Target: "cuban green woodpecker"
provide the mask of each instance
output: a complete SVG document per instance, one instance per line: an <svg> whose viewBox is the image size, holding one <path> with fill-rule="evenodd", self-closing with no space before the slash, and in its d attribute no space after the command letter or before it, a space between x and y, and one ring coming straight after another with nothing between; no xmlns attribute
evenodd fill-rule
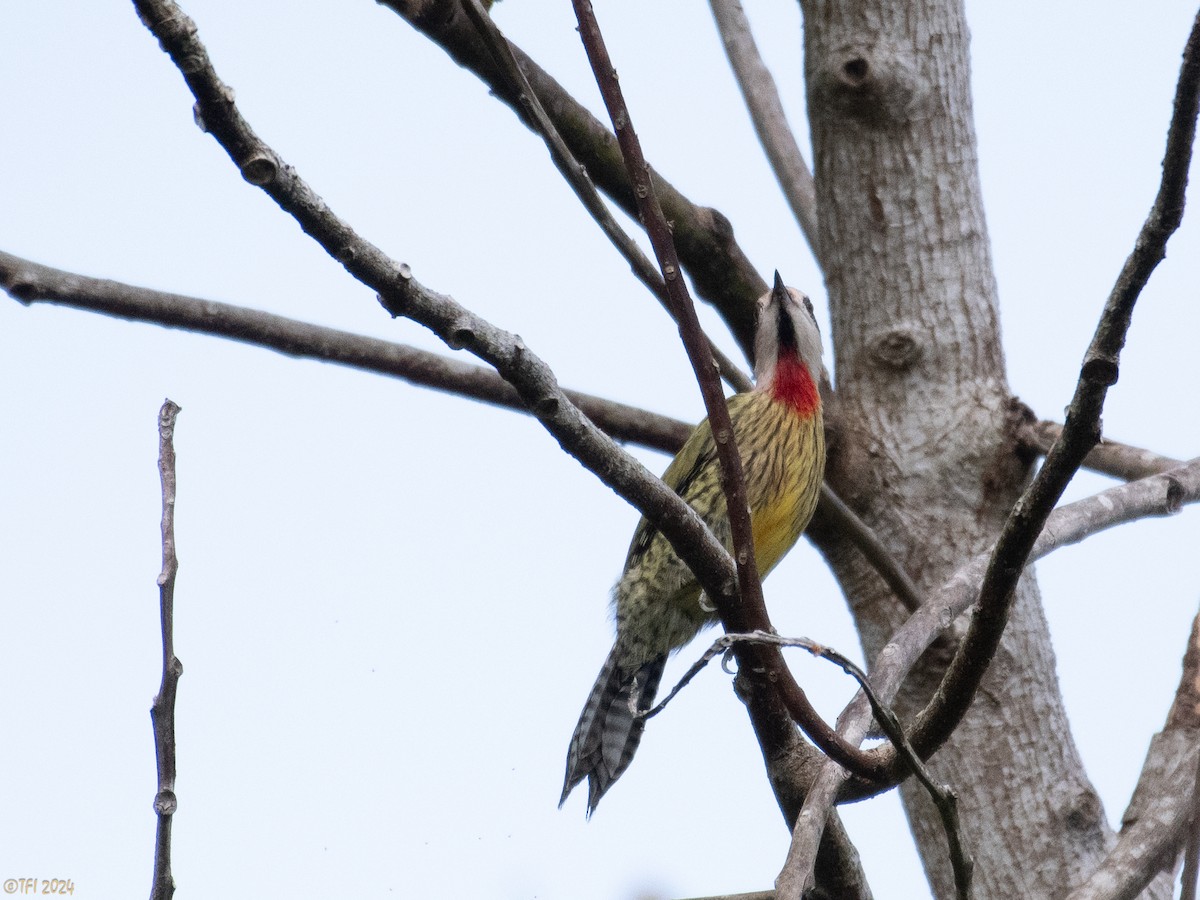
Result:
<svg viewBox="0 0 1200 900"><path fill-rule="evenodd" d="M729 398L728 408L743 466L758 572L764 577L796 542L815 510L825 462L824 433L818 383L824 373L820 337L809 299L798 290L785 287L776 272L774 288L758 301L755 347L755 389ZM579 781L589 778L588 815L629 765L644 732L643 714L651 707L669 654L689 642L703 627L716 621L714 608L704 596L693 574L657 529L643 517L634 533L622 575L613 590L617 638L589 696L569 746L562 804ZM663 474L663 481L691 505L726 548L731 550L731 537L712 429L707 419L699 424Z"/></svg>

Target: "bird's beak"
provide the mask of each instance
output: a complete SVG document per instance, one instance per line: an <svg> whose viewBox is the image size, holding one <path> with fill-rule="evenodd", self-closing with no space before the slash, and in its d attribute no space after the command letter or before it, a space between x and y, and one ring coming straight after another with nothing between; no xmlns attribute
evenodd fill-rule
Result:
<svg viewBox="0 0 1200 900"><path fill-rule="evenodd" d="M777 269L774 274L774 283L772 289L772 300L782 308L788 296L787 289Z"/></svg>
<svg viewBox="0 0 1200 900"><path fill-rule="evenodd" d="M791 297L777 269L771 294L771 301L774 305L778 326L778 337L780 349L794 350L797 342L794 324L788 311L787 301Z"/></svg>

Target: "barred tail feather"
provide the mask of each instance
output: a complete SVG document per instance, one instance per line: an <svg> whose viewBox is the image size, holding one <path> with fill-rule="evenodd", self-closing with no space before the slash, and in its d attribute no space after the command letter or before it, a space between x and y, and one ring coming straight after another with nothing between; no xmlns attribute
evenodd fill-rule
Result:
<svg viewBox="0 0 1200 900"><path fill-rule="evenodd" d="M620 665L618 647L614 647L605 662L585 705L569 746L564 787L559 803L560 808L571 792L586 776L589 780L588 817L594 811L600 799L630 764L642 737L645 720L634 715L651 707L665 667L667 654L661 655L630 672Z"/></svg>

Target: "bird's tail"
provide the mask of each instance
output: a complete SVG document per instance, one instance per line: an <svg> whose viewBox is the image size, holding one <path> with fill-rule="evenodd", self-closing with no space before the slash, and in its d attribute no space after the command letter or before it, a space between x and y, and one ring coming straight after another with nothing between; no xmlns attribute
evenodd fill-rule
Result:
<svg viewBox="0 0 1200 900"><path fill-rule="evenodd" d="M603 666L585 705L569 746L564 787L559 804L560 808L577 784L587 777L589 781L588 816L592 814L602 796L628 767L639 744L646 722L638 714L651 708L668 656L664 654L630 671L621 665L619 646L614 646Z"/></svg>

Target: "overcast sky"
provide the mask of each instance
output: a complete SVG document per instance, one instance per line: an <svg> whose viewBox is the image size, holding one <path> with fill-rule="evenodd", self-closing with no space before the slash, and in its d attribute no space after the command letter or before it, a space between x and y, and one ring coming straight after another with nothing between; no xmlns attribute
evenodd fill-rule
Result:
<svg viewBox="0 0 1200 900"><path fill-rule="evenodd" d="M174 861L179 896L590 898L678 897L769 888L789 840L729 676L709 670L649 729L636 761L588 823L582 791L557 810L567 740L612 637L606 602L638 516L525 417L386 379L208 338L0 298L0 877L72 878L79 898L139 897L149 890L156 786L148 705L159 684L157 410L165 396L180 403L176 649L181 661ZM190 0L184 5L249 122L339 214L429 285L524 338L566 385L694 421L703 409L673 328L561 182L542 146L482 84L392 13L369 1L314 4ZM444 351L419 325L392 320L196 127L184 82L127 4L27 0L8 4L0 41L0 249L68 270L252 307ZM1012 390L1044 417L1061 417L1100 308L1154 197L1180 53L1195 10L1190 2L1050 4L969 3L981 165ZM1080 752L1114 823L1119 822L1151 735L1162 726L1200 593L1200 514L1193 511L1097 537L1038 566ZM704 3L596 2L647 156L691 199L724 211L753 264L810 292L826 324L823 284L754 140ZM1106 433L1184 459L1200 452L1193 358L1200 327L1200 226L1193 211L1142 298L1104 418ZM844 605L819 556L803 542L766 585L776 625L862 657ZM593 110L601 110L566 1L506 0L494 10L500 26ZM894 796L843 811L879 898L920 898L928 892ZM797 5L756 0L746 5L803 143L804 109ZM797 656L795 670L831 718L853 692L846 678ZM1070 497L1100 489L1106 479L1081 475ZM698 645L674 659L667 682L699 653ZM666 458L637 452L657 472Z"/></svg>

